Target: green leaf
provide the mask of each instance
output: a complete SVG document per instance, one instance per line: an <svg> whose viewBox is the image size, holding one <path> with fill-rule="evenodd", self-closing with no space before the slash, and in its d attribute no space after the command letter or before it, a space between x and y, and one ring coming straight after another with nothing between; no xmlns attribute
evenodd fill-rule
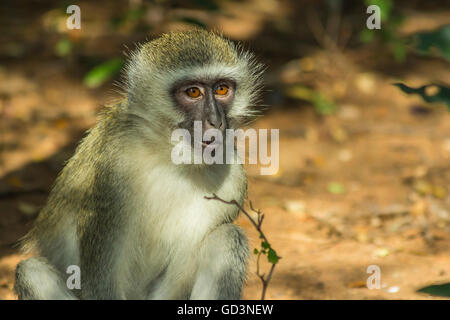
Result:
<svg viewBox="0 0 450 320"><path fill-rule="evenodd" d="M364 43L369 43L373 41L374 37L374 30L370 30L366 28L361 31L359 37L360 35L360 40Z"/></svg>
<svg viewBox="0 0 450 320"><path fill-rule="evenodd" d="M274 250L270 248L268 252L268 261L273 264L276 264L279 260L280 259Z"/></svg>
<svg viewBox="0 0 450 320"><path fill-rule="evenodd" d="M447 25L439 29L431 32L418 33L411 37L415 45L415 49L420 53L428 55L433 54L433 50L435 51L443 57L448 60L450 60L450 25Z"/></svg>
<svg viewBox="0 0 450 320"><path fill-rule="evenodd" d="M270 244L264 241L262 242L261 243L262 248L267 249L271 248L270 247Z"/></svg>
<svg viewBox="0 0 450 320"><path fill-rule="evenodd" d="M404 44L399 40L397 41L392 41L391 43L391 47L393 52L394 58L397 62L404 62L406 57L406 48Z"/></svg>
<svg viewBox="0 0 450 320"><path fill-rule="evenodd" d="M125 25L128 23L139 22L145 13L144 9L141 7L135 7L137 8L132 8L127 10L119 16L118 16L111 18L111 23L113 27L117 28L121 26Z"/></svg>
<svg viewBox="0 0 450 320"><path fill-rule="evenodd" d="M68 39L64 38L66 39L62 39L57 42L54 49L56 55L61 56L59 57L67 56L72 51L73 47L73 46L72 42Z"/></svg>
<svg viewBox="0 0 450 320"><path fill-rule="evenodd" d="M306 100L307 101L312 102L314 93L315 93L314 90L302 85L296 85L289 87L285 92L287 96L296 99Z"/></svg>
<svg viewBox="0 0 450 320"><path fill-rule="evenodd" d="M409 87L404 84L400 83L394 83L394 85L401 89L401 90L407 94L417 94L421 96L424 101L431 103L437 103L435 102L445 103L450 112L450 88L439 85L430 84L426 85L416 88ZM433 88L435 92L432 90L426 88Z"/></svg>
<svg viewBox="0 0 450 320"><path fill-rule="evenodd" d="M446 284L435 285L431 285L420 289L416 292L424 293L436 296L439 296L450 297L450 283L444 283Z"/></svg>
<svg viewBox="0 0 450 320"><path fill-rule="evenodd" d="M123 60L119 58L114 58L103 63L95 67L88 72L85 76L83 80L84 85L90 88L94 88L98 87L110 79L119 72L123 65Z"/></svg>
<svg viewBox="0 0 450 320"><path fill-rule="evenodd" d="M335 113L337 109L336 105L323 96L321 93L302 85L294 85L286 90L286 95L294 99L305 100L312 103L316 112L322 115L329 115Z"/></svg>
<svg viewBox="0 0 450 320"><path fill-rule="evenodd" d="M253 252L256 256L259 252L257 248L255 248Z"/></svg>
<svg viewBox="0 0 450 320"><path fill-rule="evenodd" d="M145 12L143 8L139 7L128 10L126 13L125 20L137 20L141 19Z"/></svg>
<svg viewBox="0 0 450 320"><path fill-rule="evenodd" d="M339 183L335 182L332 182L328 184L327 188L328 192L332 193L333 194L342 194L346 192L346 190L345 186Z"/></svg>
<svg viewBox="0 0 450 320"><path fill-rule="evenodd" d="M366 0L365 2L367 6L372 5L377 5L380 9L381 20L384 21L388 20L391 14L392 9L393 5L393 1L391 0Z"/></svg>
<svg viewBox="0 0 450 320"><path fill-rule="evenodd" d="M324 96L317 92L313 97L313 102L316 112L322 115L329 115L335 113L337 108L335 104L324 97Z"/></svg>

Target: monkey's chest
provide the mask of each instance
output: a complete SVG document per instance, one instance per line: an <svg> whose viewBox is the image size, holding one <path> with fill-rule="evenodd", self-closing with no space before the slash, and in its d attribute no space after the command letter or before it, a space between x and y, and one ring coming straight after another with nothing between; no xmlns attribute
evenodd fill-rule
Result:
<svg viewBox="0 0 450 320"><path fill-rule="evenodd" d="M134 244L127 251L135 252L134 258L121 260L127 265L121 270L129 270L127 274L132 274L133 278L140 279L130 289L150 286L159 292L156 288L171 288L166 282L172 279L191 279L196 269L197 258L203 241L207 234L223 223L234 221L237 217L238 212L235 206L222 203L216 200L207 200L204 196L211 196L213 192L224 199L242 199L245 188L245 180L228 179L215 190L210 193L204 188L199 188L188 181L167 174L159 177L153 176L140 186L133 210L136 214L126 233L129 241L124 242ZM170 297L172 293L162 292L157 296ZM179 284L188 287L192 285L179 280Z"/></svg>
<svg viewBox="0 0 450 320"><path fill-rule="evenodd" d="M246 184L245 175L240 166L231 168L229 173L225 177L218 175L217 179L221 179L219 184L214 178L206 179L200 175L197 179L185 178L170 171L164 175L156 176L151 175L148 179L141 197L143 210L141 214L139 223L148 238L150 244L170 245L187 243L191 245L202 240L205 235L220 224L234 221L239 213L236 207L216 200L209 200L205 198L215 193L222 199L242 201L246 190ZM206 181L197 181L202 179Z"/></svg>

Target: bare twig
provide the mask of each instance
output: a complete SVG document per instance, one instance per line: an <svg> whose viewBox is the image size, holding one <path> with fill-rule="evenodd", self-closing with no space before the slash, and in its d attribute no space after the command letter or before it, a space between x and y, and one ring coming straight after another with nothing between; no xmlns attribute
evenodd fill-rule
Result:
<svg viewBox="0 0 450 320"><path fill-rule="evenodd" d="M228 204L235 205L250 221L259 233L260 237L263 241L261 244L260 250L255 249L255 253L257 254L256 265L256 274L262 283L262 291L261 300L264 300L268 285L272 277L276 264L280 258L271 247L269 242L267 238L261 228L262 223L264 219L264 214L258 209L254 208L251 201L249 201L249 205L251 210L257 214L257 220L255 221L247 211L235 200L227 201L219 197L215 194L212 195L214 196L210 197L205 196L206 199L211 200L217 200L223 203ZM265 273L261 274L260 269L260 259L261 255L268 253L268 261L272 264L269 272L266 277Z"/></svg>

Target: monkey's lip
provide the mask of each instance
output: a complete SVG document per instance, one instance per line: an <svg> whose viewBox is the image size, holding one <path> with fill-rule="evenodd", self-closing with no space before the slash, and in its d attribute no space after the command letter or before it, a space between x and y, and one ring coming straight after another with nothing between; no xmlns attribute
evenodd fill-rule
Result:
<svg viewBox="0 0 450 320"><path fill-rule="evenodd" d="M207 147L209 145L215 146L216 145L220 145L221 143L221 139L217 139L217 141L214 136L212 136L210 141L207 141L203 140L202 143L202 147Z"/></svg>
<svg viewBox="0 0 450 320"><path fill-rule="evenodd" d="M206 141L201 141L203 142L198 142L193 144L194 148L195 146L200 147L203 149L204 149L208 146L213 146L213 147L218 143L214 143Z"/></svg>
<svg viewBox="0 0 450 320"><path fill-rule="evenodd" d="M203 149L207 147L208 146L213 146L217 145L217 143L209 142L202 142L201 144Z"/></svg>

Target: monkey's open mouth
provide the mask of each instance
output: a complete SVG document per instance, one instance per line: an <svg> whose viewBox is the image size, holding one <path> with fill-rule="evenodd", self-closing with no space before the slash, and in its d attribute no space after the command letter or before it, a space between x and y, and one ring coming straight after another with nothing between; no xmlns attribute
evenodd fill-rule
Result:
<svg viewBox="0 0 450 320"><path fill-rule="evenodd" d="M202 147L204 148L208 146L213 146L211 147L215 148L223 144L224 143L224 139L221 137L212 136L210 140L209 141L205 140L202 140Z"/></svg>
<svg viewBox="0 0 450 320"><path fill-rule="evenodd" d="M210 141L203 140L202 142L202 146L205 147L211 144L215 141L215 137L213 136Z"/></svg>

